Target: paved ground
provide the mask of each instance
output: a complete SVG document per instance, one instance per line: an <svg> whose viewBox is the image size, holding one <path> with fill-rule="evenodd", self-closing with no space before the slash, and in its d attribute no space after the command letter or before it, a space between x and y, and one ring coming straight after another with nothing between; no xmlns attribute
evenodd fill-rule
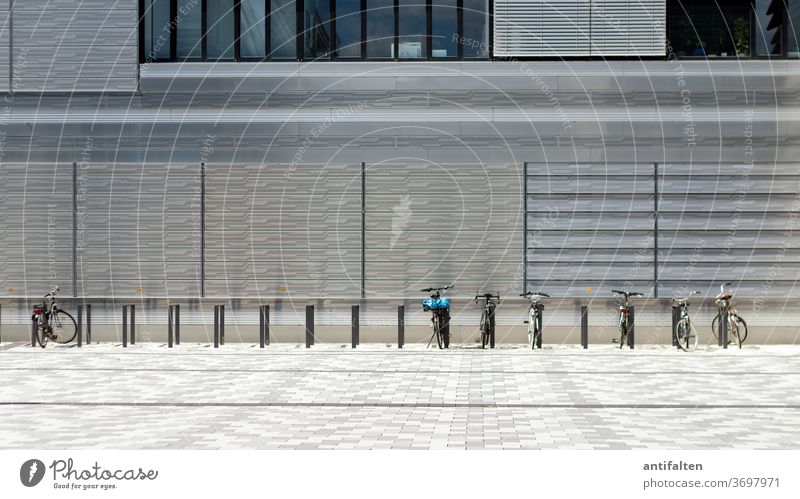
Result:
<svg viewBox="0 0 800 499"><path fill-rule="evenodd" d="M0 448L244 449L261 448L415 448L569 448L573 449L684 448L797 448L800 429L800 347L766 346L724 351L715 348L687 354L656 346L623 352L609 346L585 351L568 346L537 351L506 347L487 352L468 347L441 351L410 345L403 350L373 344L354 350L337 345L318 345L310 350L293 345L274 345L262 350L250 345L226 345L218 350L200 345L183 345L172 350L155 343L126 348L111 344L77 348L34 349L17 343L0 346Z"/></svg>

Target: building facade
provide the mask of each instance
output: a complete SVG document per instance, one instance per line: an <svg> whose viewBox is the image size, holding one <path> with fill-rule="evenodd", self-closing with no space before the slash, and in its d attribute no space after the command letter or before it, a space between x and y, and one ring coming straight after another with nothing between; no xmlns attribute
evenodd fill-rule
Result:
<svg viewBox="0 0 800 499"><path fill-rule="evenodd" d="M253 333L258 303L272 303L273 319L289 339L298 333L306 304L316 304L319 336L334 342L349 333L350 305L361 304L362 325L382 342L394 335L397 305L406 304L409 341L427 338L428 317L419 309L420 288L455 283L453 319L460 341L471 342L481 310L470 299L484 289L508 298L498 312L505 339L522 339L523 291L545 290L554 296L545 321L557 342L577 342L578 307L590 304L598 343L615 334L611 289L626 288L645 293L636 316L648 342L669 342L669 298L699 290L699 320L709 322L720 283L731 282L744 317L750 319L754 341L796 342L800 234L796 231L800 206L800 50L800 1L446 0L116 0L6 0L0 2L0 91L5 99L0 128L3 322L22 325L12 333L22 335L30 303L57 283L66 295L95 302L97 324L114 325L120 303L140 303L140 326L160 336L167 302L181 302L194 313L200 339L212 302L229 304L229 316L244 339Z"/></svg>

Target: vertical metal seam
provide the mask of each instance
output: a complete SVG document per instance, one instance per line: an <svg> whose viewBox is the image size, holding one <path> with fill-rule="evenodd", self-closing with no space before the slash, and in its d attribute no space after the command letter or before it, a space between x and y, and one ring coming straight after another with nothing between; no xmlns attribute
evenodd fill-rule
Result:
<svg viewBox="0 0 800 499"><path fill-rule="evenodd" d="M72 162L72 198L73 203L72 216L72 287L73 297L77 297L77 208L77 162Z"/></svg>
<svg viewBox="0 0 800 499"><path fill-rule="evenodd" d="M659 240L658 235L659 227L658 223L659 215L659 186L658 163L654 163L654 253L653 257L654 269L653 273L654 283L654 297L659 298L658 268L659 260L658 253L659 255Z"/></svg>
<svg viewBox="0 0 800 499"><path fill-rule="evenodd" d="M201 225L200 230L201 234L200 263L200 289L201 297L205 297L205 163L200 163L200 170L201 193L200 208L200 223Z"/></svg>
<svg viewBox="0 0 800 499"><path fill-rule="evenodd" d="M366 269L366 171L365 164L363 161L361 164L361 299L365 298L365 293L366 277L365 273Z"/></svg>
<svg viewBox="0 0 800 499"><path fill-rule="evenodd" d="M523 162L523 236L522 240L523 244L523 293L527 292L527 253L528 223L528 201L527 197L528 193L527 184L527 162Z"/></svg>
<svg viewBox="0 0 800 499"><path fill-rule="evenodd" d="M8 21L9 51L9 58L8 67L9 73L8 78L9 92L13 92L13 35L14 31L13 26L13 8L14 0L10 0L9 3L8 13L9 17Z"/></svg>

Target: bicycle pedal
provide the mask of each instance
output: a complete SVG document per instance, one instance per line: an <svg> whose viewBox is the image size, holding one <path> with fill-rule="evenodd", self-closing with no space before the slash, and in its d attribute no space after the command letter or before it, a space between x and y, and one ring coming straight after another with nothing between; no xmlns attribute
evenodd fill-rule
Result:
<svg viewBox="0 0 800 499"><path fill-rule="evenodd" d="M619 343L619 339L617 338L612 338L612 343Z"/></svg>

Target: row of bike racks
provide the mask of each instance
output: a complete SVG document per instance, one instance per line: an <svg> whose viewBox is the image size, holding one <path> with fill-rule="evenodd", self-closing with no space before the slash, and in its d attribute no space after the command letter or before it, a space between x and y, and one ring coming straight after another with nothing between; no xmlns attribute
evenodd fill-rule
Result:
<svg viewBox="0 0 800 499"><path fill-rule="evenodd" d="M79 304L77 308L77 347L82 347L84 340L84 318L85 322L86 343L91 343L92 338L91 323L91 304ZM122 346L127 347L128 343L135 345L136 340L135 323L135 305L131 304L122 307ZM168 324L167 339L169 348L180 344L180 304L173 304L168 306ZM270 312L269 305L259 305L259 345L262 349L270 344ZM225 344L225 305L214 305L214 348ZM305 345L307 349L315 344L314 324L315 310L314 305L307 305L305 316ZM360 306L353 305L351 311L351 347L356 348L360 342ZM580 306L580 339L582 348L587 349L589 344L588 323L588 306ZM404 345L405 306L398 306L397 337L398 348L402 349ZM724 311L720 326L720 333L718 337L718 346L728 349L728 312ZM627 337L627 346L632 349L635 345L634 328L634 306L630 306L631 327ZM673 306L672 317L672 344L677 347L676 326L680 319L677 308ZM37 346L37 321L33 320L31 331L31 346ZM0 305L0 324L2 324L2 309ZM491 347L494 348L494 338L491 338ZM0 329L0 342L2 342L2 329Z"/></svg>

